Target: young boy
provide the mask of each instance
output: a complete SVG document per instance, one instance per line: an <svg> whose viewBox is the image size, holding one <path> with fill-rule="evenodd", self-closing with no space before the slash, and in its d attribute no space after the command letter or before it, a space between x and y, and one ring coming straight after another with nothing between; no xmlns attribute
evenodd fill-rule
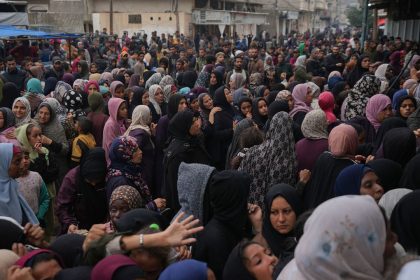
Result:
<svg viewBox="0 0 420 280"><path fill-rule="evenodd" d="M29 152L28 150L22 147L23 158L21 164L21 176L16 179L18 183L18 190L25 199L36 215L42 226L44 222L45 215L49 207L50 197L49 197L47 188L44 182L39 173L35 172L29 170L30 163Z"/></svg>
<svg viewBox="0 0 420 280"><path fill-rule="evenodd" d="M82 156L84 151L94 148L96 146L96 142L94 137L91 133L92 129L92 122L88 119L83 116L78 118L75 124L75 128L78 134L78 135L73 141L71 159L73 168L74 167L80 164L80 160Z"/></svg>

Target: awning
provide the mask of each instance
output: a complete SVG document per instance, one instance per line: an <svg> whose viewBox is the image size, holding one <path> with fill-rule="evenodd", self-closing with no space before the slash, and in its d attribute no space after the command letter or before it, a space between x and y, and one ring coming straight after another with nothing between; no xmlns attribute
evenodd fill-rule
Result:
<svg viewBox="0 0 420 280"><path fill-rule="evenodd" d="M84 35L83 34L63 33L57 33L32 30L22 29L12 26L0 25L0 39L19 39L23 37L26 39L55 39L64 38L62 39L69 38L67 39L78 38Z"/></svg>

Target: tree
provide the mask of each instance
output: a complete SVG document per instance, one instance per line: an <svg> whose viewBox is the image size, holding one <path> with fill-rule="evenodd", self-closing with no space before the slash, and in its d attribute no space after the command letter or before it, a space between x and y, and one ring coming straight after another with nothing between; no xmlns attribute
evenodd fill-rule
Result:
<svg viewBox="0 0 420 280"><path fill-rule="evenodd" d="M355 7L349 7L346 14L348 19L351 26L356 27L362 27L363 17L363 10ZM370 9L368 12L368 25L370 29L373 25L373 15Z"/></svg>

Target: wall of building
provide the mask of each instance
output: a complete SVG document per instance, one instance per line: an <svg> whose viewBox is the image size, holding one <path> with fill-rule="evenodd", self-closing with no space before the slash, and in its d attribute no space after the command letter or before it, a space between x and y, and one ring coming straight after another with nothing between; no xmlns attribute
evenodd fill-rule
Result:
<svg viewBox="0 0 420 280"><path fill-rule="evenodd" d="M126 13L129 12L155 13L159 13L170 12L172 7L171 6L172 0L155 0L151 1L127 0L113 0L113 8L114 12ZM109 0L89 0L90 10L91 13L102 13L109 12L110 5L109 4ZM178 0L178 12L187 12L191 13L194 4L194 0Z"/></svg>

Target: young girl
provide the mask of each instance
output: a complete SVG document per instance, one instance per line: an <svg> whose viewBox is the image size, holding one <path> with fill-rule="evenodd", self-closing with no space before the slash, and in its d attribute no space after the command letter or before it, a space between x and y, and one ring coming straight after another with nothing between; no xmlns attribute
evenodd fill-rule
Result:
<svg viewBox="0 0 420 280"><path fill-rule="evenodd" d="M23 156L22 163L21 176L16 179L18 183L18 189L20 193L25 199L36 215L36 216L41 223L42 224L49 206L50 200L47 188L39 173L35 172L29 170L30 165L30 161L29 152L26 148L22 148Z"/></svg>
<svg viewBox="0 0 420 280"><path fill-rule="evenodd" d="M19 143L16 139L14 135L15 128L14 126L15 122L15 118L12 112L9 108L4 107L0 108L0 143L11 143L19 147Z"/></svg>

